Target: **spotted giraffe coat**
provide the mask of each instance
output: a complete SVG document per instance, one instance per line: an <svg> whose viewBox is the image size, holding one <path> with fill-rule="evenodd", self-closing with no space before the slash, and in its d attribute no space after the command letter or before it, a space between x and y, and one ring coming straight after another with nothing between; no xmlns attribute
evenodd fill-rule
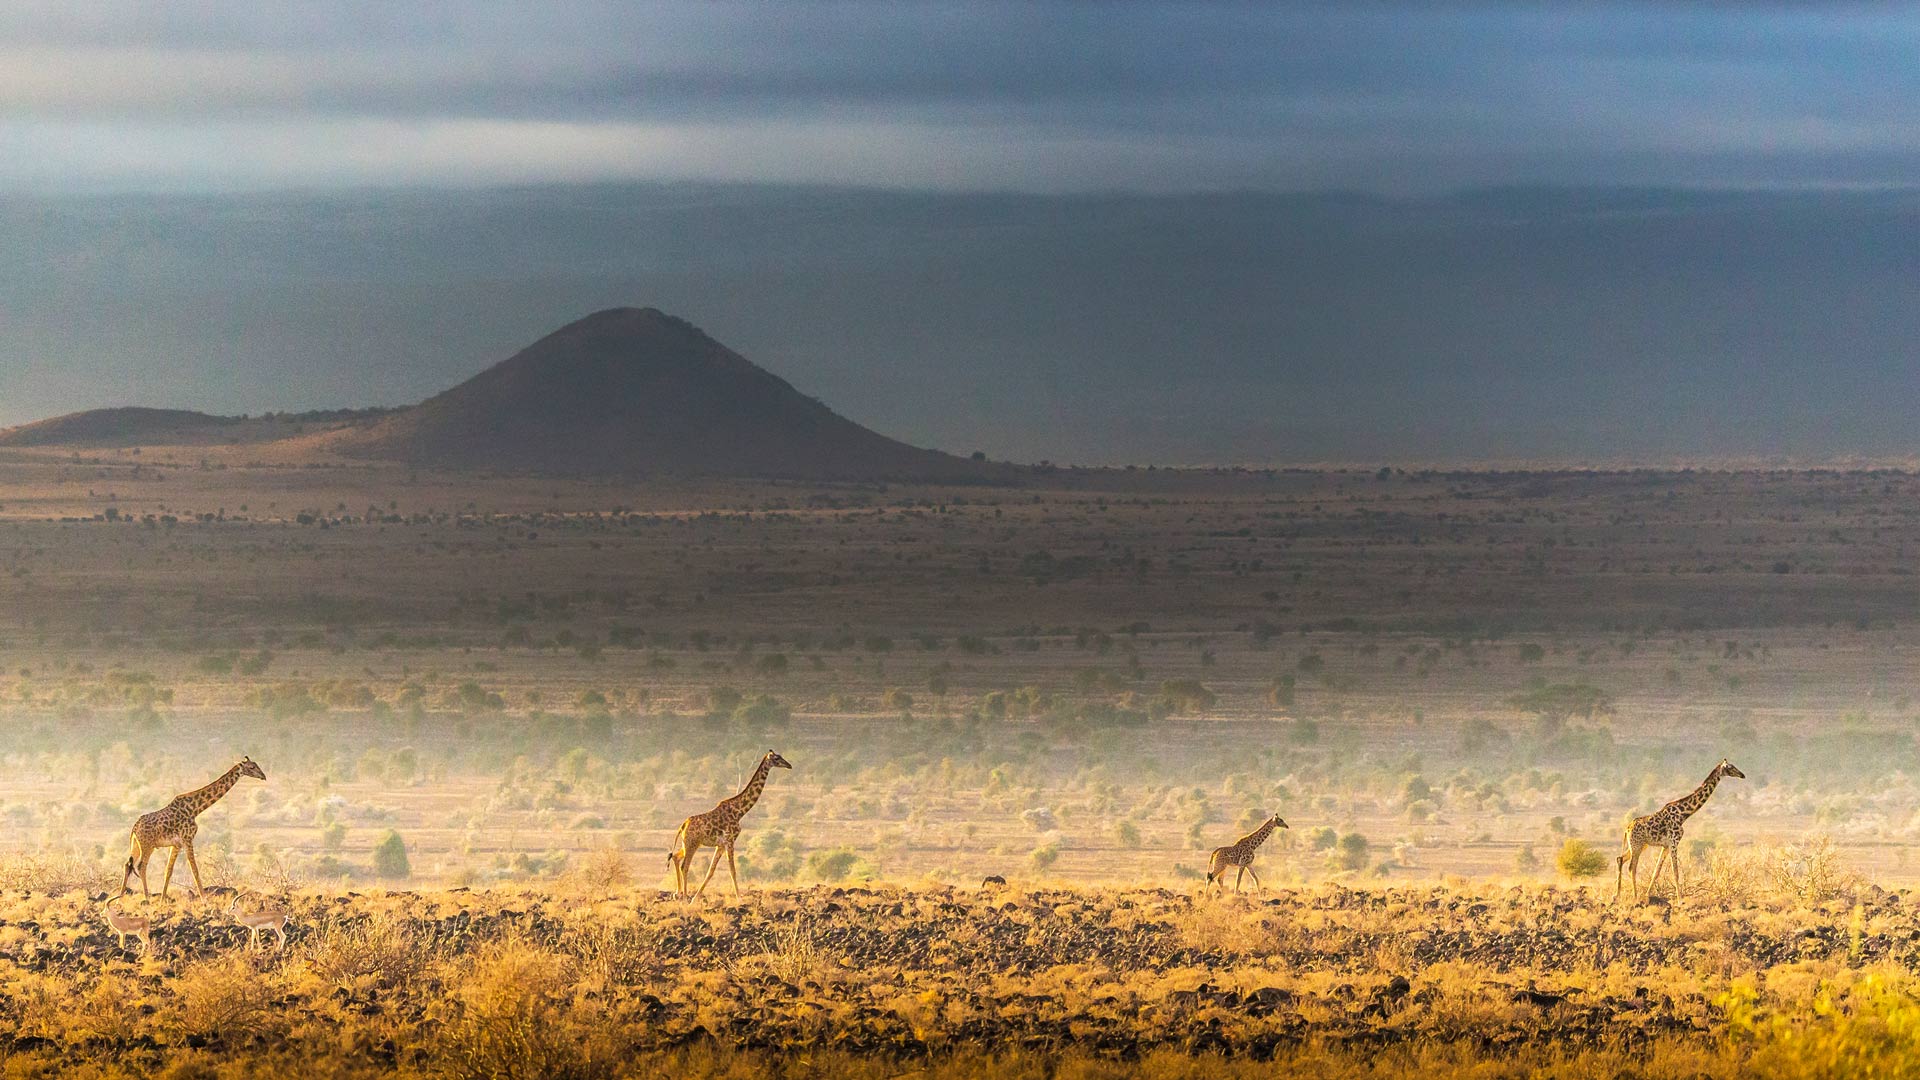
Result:
<svg viewBox="0 0 1920 1080"><path fill-rule="evenodd" d="M186 852L197 892L202 886L192 845L197 832L197 817L221 798L244 776L265 780L265 773L249 757L245 757L208 785L177 796L161 809L141 816L132 827L130 838L130 854L126 862L121 896L129 893L131 877L138 872L145 895L149 895L146 867L153 853L162 848L171 849L161 895L167 895L174 863L181 851Z"/></svg>
<svg viewBox="0 0 1920 1080"><path fill-rule="evenodd" d="M769 748L742 791L718 804L714 809L685 819L676 836L675 848L667 857L675 872L677 892L684 894L688 886L692 860L702 846L715 847L714 860L700 889L702 893L717 867L722 854L726 854L736 893L738 888L733 856L742 818L757 803L772 768L792 768L791 763Z"/></svg>
<svg viewBox="0 0 1920 1080"><path fill-rule="evenodd" d="M1238 868L1244 873L1252 873L1251 866L1256 852L1276 828L1289 828L1277 814L1262 824L1259 828L1237 840L1234 844L1214 849L1210 856L1207 878L1209 883L1219 882L1224 885L1224 872L1229 866ZM1236 875L1236 892L1240 881L1240 875ZM1256 873L1255 879L1257 885L1259 880Z"/></svg>
<svg viewBox="0 0 1920 1080"><path fill-rule="evenodd" d="M1637 870L1641 854L1648 847L1660 847L1662 863L1670 858L1673 863L1677 897L1680 887L1679 857L1685 822L1704 805L1724 777L1745 778L1745 774L1724 757L1700 785L1690 794L1666 804L1650 814L1632 818L1623 835L1623 850L1617 860L1616 901L1620 893L1623 867L1631 869L1638 894ZM1655 866L1655 883L1659 875L1660 865Z"/></svg>

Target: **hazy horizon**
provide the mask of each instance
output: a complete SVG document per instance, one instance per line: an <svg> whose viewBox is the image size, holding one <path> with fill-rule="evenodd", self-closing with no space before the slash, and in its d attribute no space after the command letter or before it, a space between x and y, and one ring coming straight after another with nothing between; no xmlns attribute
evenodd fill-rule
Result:
<svg viewBox="0 0 1920 1080"><path fill-rule="evenodd" d="M958 194L758 185L614 184L475 190L0 198L0 215L17 242L0 255L0 286L11 312L0 333L0 425L101 406L141 405L233 413L412 404L457 383L574 318L608 306L655 306L678 315L857 422L916 444L1007 459L1081 463L1520 462L1899 459L1912 453L1909 418L1920 403L1911 343L1920 339L1920 203L1911 192L1779 192L1510 188L1439 198L1394 198L1338 192L1166 196Z"/></svg>

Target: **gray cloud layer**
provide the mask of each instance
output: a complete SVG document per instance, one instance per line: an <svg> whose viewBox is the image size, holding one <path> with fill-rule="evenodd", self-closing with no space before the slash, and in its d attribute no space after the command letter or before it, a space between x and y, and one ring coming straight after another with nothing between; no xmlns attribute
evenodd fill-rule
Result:
<svg viewBox="0 0 1920 1080"><path fill-rule="evenodd" d="M178 12L144 4L13 4L0 11L0 186L20 190L454 184L628 178L783 180L967 190L1207 190L1333 186L1404 191L1504 182L1660 182L1741 185L1906 183L1920 160L1920 25L1904 7L1842 4L1536 3L818 3L292 4L219 1Z"/></svg>

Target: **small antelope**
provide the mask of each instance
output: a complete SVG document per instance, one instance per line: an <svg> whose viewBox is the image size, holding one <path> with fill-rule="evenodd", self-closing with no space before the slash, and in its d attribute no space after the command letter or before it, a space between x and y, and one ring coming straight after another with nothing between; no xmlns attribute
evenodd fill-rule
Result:
<svg viewBox="0 0 1920 1080"><path fill-rule="evenodd" d="M271 931L277 935L276 951L284 950L286 943L285 925L289 914L283 909L276 907L266 907L250 912L237 912L237 907L242 897L253 890L246 890L235 895L229 906L228 915L233 922L250 930L248 949L257 949L262 931Z"/></svg>
<svg viewBox="0 0 1920 1080"><path fill-rule="evenodd" d="M106 902L104 906L105 918L110 928L118 935L120 948L124 950L127 946L127 939L130 935L140 941L142 955L150 951L152 922L150 918L115 911L113 905L122 897L116 896Z"/></svg>

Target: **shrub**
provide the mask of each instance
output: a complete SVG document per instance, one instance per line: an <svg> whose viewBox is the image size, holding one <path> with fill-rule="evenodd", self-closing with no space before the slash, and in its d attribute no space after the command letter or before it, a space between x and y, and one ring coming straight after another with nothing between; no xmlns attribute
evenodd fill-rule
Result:
<svg viewBox="0 0 1920 1080"><path fill-rule="evenodd" d="M373 851L374 870L380 877L399 880L409 877L411 872L407 849L403 839L396 830L388 830Z"/></svg>
<svg viewBox="0 0 1920 1080"><path fill-rule="evenodd" d="M1217 694L1197 680L1189 679L1169 679L1160 684L1160 699L1168 708L1170 712L1175 714L1209 710L1217 703Z"/></svg>
<svg viewBox="0 0 1920 1080"><path fill-rule="evenodd" d="M1341 836L1337 848L1337 860L1340 868L1346 870L1360 870L1367 866L1370 843L1365 836L1357 833L1350 833Z"/></svg>
<svg viewBox="0 0 1920 1080"><path fill-rule="evenodd" d="M859 860L859 856L851 851L843 848L810 853L807 860L807 869L822 882L837 882L844 879Z"/></svg>
<svg viewBox="0 0 1920 1080"><path fill-rule="evenodd" d="M579 1080L613 1075L615 1056L561 1021L559 1004L567 988L562 957L521 940L509 939L488 946L466 969L453 995L456 1017L440 1033L445 1043L439 1056L446 1074L458 1078L544 1077Z"/></svg>
<svg viewBox="0 0 1920 1080"><path fill-rule="evenodd" d="M1586 841L1576 838L1569 838L1562 846L1556 858L1556 864L1562 874L1571 879L1595 877L1604 871L1609 859L1605 853Z"/></svg>
<svg viewBox="0 0 1920 1080"><path fill-rule="evenodd" d="M583 861L575 873L583 890L593 895L609 895L630 882L632 877L629 862L625 854L616 848L608 847L591 852Z"/></svg>
<svg viewBox="0 0 1920 1080"><path fill-rule="evenodd" d="M183 1031L190 1036L251 1036L275 1028L284 1013L274 1008L277 989L245 956L234 954L195 963L181 974L176 985L182 1006L179 1022Z"/></svg>
<svg viewBox="0 0 1920 1080"><path fill-rule="evenodd" d="M307 968L317 978L352 995L361 995L370 990L396 990L406 988L425 973L430 955L419 946L405 923L391 919L376 918L350 921L330 920L321 924L303 946Z"/></svg>
<svg viewBox="0 0 1920 1080"><path fill-rule="evenodd" d="M791 709L777 699L768 695L757 695L737 705L733 713L733 718L736 722L756 726L771 726L787 723L791 716Z"/></svg>
<svg viewBox="0 0 1920 1080"><path fill-rule="evenodd" d="M736 688L724 686L716 686L709 689L707 696L710 712L720 716L730 715L744 701L744 694Z"/></svg>

